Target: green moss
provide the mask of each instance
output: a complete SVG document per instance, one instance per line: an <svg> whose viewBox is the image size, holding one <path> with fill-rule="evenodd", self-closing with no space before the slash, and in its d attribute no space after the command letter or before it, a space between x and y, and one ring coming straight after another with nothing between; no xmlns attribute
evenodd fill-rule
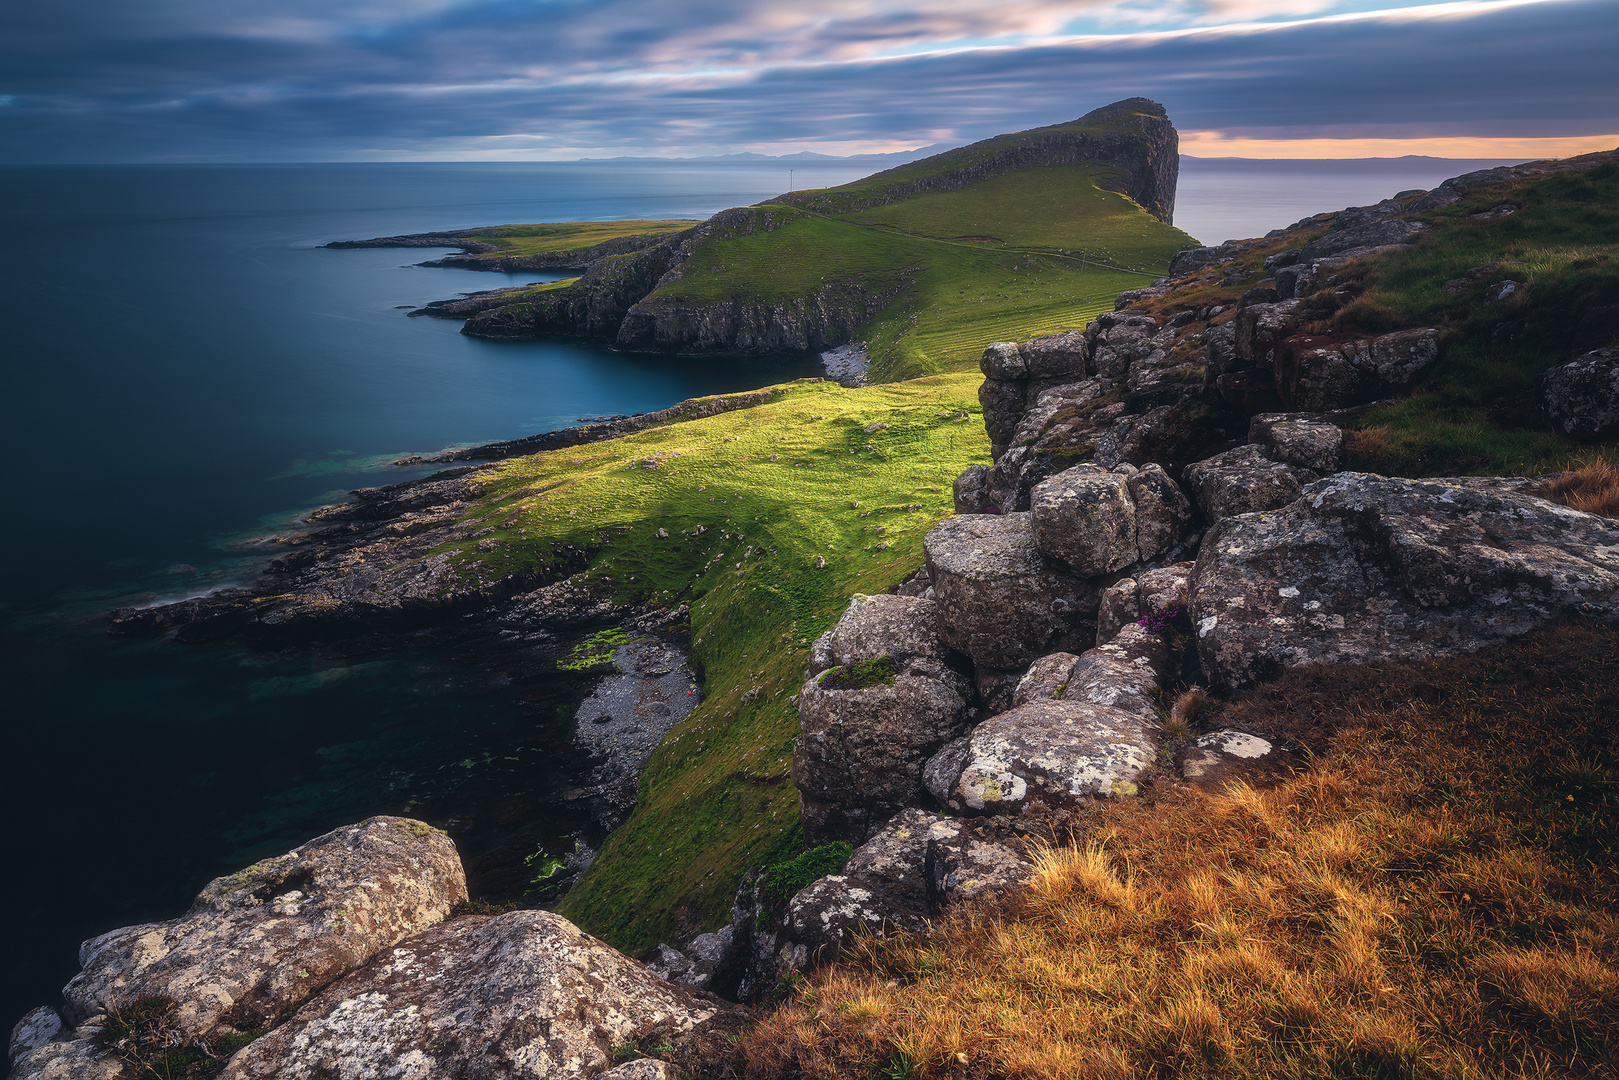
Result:
<svg viewBox="0 0 1619 1080"><path fill-rule="evenodd" d="M840 873L853 854L853 846L845 842L834 842L810 849L793 859L770 867L765 876L765 892L783 900L789 899L812 882L822 877Z"/></svg>
<svg viewBox="0 0 1619 1080"><path fill-rule="evenodd" d="M834 667L822 673L818 678L821 685L829 689L848 690L866 689L881 685L890 686L894 684L896 676L895 666L891 657L884 655L872 659L841 667Z"/></svg>

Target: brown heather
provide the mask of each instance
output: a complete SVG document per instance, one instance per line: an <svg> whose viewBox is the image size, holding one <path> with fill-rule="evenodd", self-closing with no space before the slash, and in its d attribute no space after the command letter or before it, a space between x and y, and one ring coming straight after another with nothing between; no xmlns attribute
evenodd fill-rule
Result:
<svg viewBox="0 0 1619 1080"><path fill-rule="evenodd" d="M1069 845L1050 848L1031 887L998 905L956 909L929 936L866 940L745 1038L748 1078L955 1077L1029 1078L1619 1077L1619 631L1563 624L1466 658L1304 670L1225 705L1211 722L1248 728L1300 748L1310 765L1269 791L1238 787L1215 796L1184 791L1104 808Z"/></svg>
<svg viewBox="0 0 1619 1080"><path fill-rule="evenodd" d="M1574 509L1590 513L1619 518L1619 469L1613 462L1602 459L1592 459L1582 464L1577 463L1568 470L1547 482L1544 489L1548 496Z"/></svg>

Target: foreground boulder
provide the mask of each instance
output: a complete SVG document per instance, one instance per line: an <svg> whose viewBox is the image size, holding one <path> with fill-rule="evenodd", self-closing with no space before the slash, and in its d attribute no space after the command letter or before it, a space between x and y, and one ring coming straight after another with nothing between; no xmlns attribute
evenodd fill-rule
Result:
<svg viewBox="0 0 1619 1080"><path fill-rule="evenodd" d="M978 665L1001 670L1020 669L1048 651L1093 643L1101 588L1048 565L1037 548L1029 513L1000 515L965 515L944 519L929 532L923 545L937 604L938 634L944 645L970 656Z"/></svg>
<svg viewBox="0 0 1619 1080"><path fill-rule="evenodd" d="M222 1022L241 1030L262 1028L329 983L405 937L441 922L456 903L467 898L465 875L450 837L420 822L396 817L375 817L316 838L290 852L209 883L185 916L171 921L117 929L85 943L80 952L81 971L63 990L72 1017L80 1020L152 995L172 998L177 1004L175 1020L179 1034L196 1037Z"/></svg>
<svg viewBox="0 0 1619 1080"><path fill-rule="evenodd" d="M947 803L952 809L988 813L1019 813L1036 803L1068 805L1099 797L1135 794L1139 777L1156 759L1153 725L1136 714L1108 706L1062 700L1036 700L984 721L968 738L959 771L948 785Z"/></svg>
<svg viewBox="0 0 1619 1080"><path fill-rule="evenodd" d="M948 667L938 635L934 602L913 596L856 596L836 626L816 641L799 703L800 735L793 756L793 777L800 793L802 825L809 838L863 841L876 826L907 805L915 805L922 793L922 766L932 754L966 729L971 688L966 678Z"/></svg>
<svg viewBox="0 0 1619 1080"><path fill-rule="evenodd" d="M460 918L412 938L320 994L284 1024L236 1054L221 1075L226 1080L310 1080L370 1076L425 1080L430 1077L529 1078L600 1075L614 1065L614 1051L656 1029L674 1037L688 1033L723 1013L719 1004L667 983L557 915L542 911L518 911L498 916Z"/></svg>
<svg viewBox="0 0 1619 1080"><path fill-rule="evenodd" d="M1274 509L1288 504L1299 497L1304 484L1316 479L1318 474L1311 470L1271 460L1259 445L1248 444L1188 466L1185 472L1186 482L1199 507L1211 522L1235 515Z"/></svg>
<svg viewBox="0 0 1619 1080"><path fill-rule="evenodd" d="M1154 557L1175 546L1192 517L1190 502L1161 467L1153 464L1140 469L1125 464L1111 470L1084 463L1052 476L1032 488L1031 514L1036 546L1042 554L1063 564L1080 577L1098 577Z"/></svg>
<svg viewBox="0 0 1619 1080"><path fill-rule="evenodd" d="M1619 522L1576 511L1509 489L1342 473L1306 486L1300 499L1275 512L1226 518L1206 536L1192 581L1192 614L1203 673L1217 685L1232 688L1274 678L1286 668L1305 663L1365 663L1376 659L1454 654L1514 636L1559 616L1580 615L1619 623Z"/></svg>

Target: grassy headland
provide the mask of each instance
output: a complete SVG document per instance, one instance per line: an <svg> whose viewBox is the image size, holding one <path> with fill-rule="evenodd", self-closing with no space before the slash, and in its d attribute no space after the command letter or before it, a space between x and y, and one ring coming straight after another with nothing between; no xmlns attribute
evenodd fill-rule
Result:
<svg viewBox="0 0 1619 1080"><path fill-rule="evenodd" d="M629 237L662 237L690 228L692 220L632 220L598 222L574 222L495 226L464 234L467 240L499 248L498 256L515 257L545 254L583 253L604 242Z"/></svg>
<svg viewBox="0 0 1619 1080"><path fill-rule="evenodd" d="M951 512L951 479L988 455L973 375L947 375L853 391L816 380L784 385L768 404L589 445L511 460L491 474L471 518L491 530L448 551L497 571L528 569L568 560L570 548L593 553L588 578L602 593L670 608L688 604L691 653L709 691L699 706L656 750L642 778L638 806L560 908L583 927L632 954L686 930L722 923L742 869L797 852L797 795L788 775L798 724L794 702L812 639L836 621L852 594L886 591L921 565L921 539L932 524Z"/></svg>

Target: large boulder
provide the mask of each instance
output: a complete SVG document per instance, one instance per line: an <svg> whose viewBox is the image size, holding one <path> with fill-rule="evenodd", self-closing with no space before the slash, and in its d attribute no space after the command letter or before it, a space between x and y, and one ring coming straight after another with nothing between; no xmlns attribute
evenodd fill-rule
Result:
<svg viewBox="0 0 1619 1080"><path fill-rule="evenodd" d="M937 605L938 633L943 644L972 658L978 664L997 669L1020 669L1048 651L1094 640L1095 616L1102 589L1048 565L1036 547L1030 513L1015 513L1003 515L967 515L944 519L928 533L923 545Z"/></svg>
<svg viewBox="0 0 1619 1080"><path fill-rule="evenodd" d="M614 1051L654 1029L682 1035L719 1016L722 1006L668 983L550 911L517 911L502 915L464 917L415 936L321 993L282 1025L234 1055L221 1075L224 1080L325 1080L337 1077L386 1076L409 1080L451 1076L503 1078L601 1075L614 1066Z"/></svg>
<svg viewBox="0 0 1619 1080"><path fill-rule="evenodd" d="M1032 701L985 721L970 735L960 772L949 784L947 804L954 810L990 813L1019 813L1036 802L1051 805L1072 804L1099 797L1135 794L1140 775L1153 764L1157 753L1151 725L1130 711L1076 701Z"/></svg>
<svg viewBox="0 0 1619 1080"><path fill-rule="evenodd" d="M1138 551L1135 508L1126 476L1086 463L1054 475L1033 488L1031 506L1034 541L1041 553L1065 564L1080 577L1099 577L1138 561Z"/></svg>
<svg viewBox="0 0 1619 1080"><path fill-rule="evenodd" d="M1299 497L1304 484L1318 478L1315 472L1271 460L1258 445L1248 444L1188 466L1184 473L1187 486L1199 507L1211 522L1236 515L1268 510L1287 505Z"/></svg>
<svg viewBox="0 0 1619 1080"><path fill-rule="evenodd" d="M152 995L175 1000L176 1034L193 1039L222 1023L241 1030L263 1028L303 1002L318 990L404 938L438 924L467 893L464 872L450 837L420 822L396 817L375 817L316 838L290 852L209 883L182 918L115 930L84 943L79 953L82 970L63 990L72 1017L80 1020Z"/></svg>
<svg viewBox="0 0 1619 1080"><path fill-rule="evenodd" d="M1248 441L1258 446L1273 461L1323 473L1339 472L1346 463L1345 438L1342 429L1312 413L1277 414L1269 413L1254 416L1250 422Z"/></svg>
<svg viewBox="0 0 1619 1080"><path fill-rule="evenodd" d="M1111 641L1083 653L1072 666L1060 697L1065 701L1105 705L1131 714L1146 722L1156 723L1160 686L1171 667L1170 651L1162 637L1136 624L1130 624L1119 631Z"/></svg>
<svg viewBox="0 0 1619 1080"><path fill-rule="evenodd" d="M966 730L971 689L965 677L947 666L939 635L935 602L913 596L856 596L836 626L816 641L799 703L800 734L793 757L793 777L800 793L802 822L807 837L863 841L873 827L922 797L922 766L943 744Z"/></svg>
<svg viewBox="0 0 1619 1080"><path fill-rule="evenodd" d="M1619 435L1619 347L1593 350L1566 364L1550 369L1545 376L1545 403L1548 414L1557 428L1573 438L1584 440L1604 440Z"/></svg>
<svg viewBox="0 0 1619 1080"><path fill-rule="evenodd" d="M1309 663L1347 663L1459 653L1524 632L1555 617L1577 614L1619 624L1619 523L1504 488L1341 473L1306 486L1300 499L1275 512L1225 518L1205 537L1192 582L1192 612L1203 671L1217 686L1236 687L1275 677L1288 667Z"/></svg>

